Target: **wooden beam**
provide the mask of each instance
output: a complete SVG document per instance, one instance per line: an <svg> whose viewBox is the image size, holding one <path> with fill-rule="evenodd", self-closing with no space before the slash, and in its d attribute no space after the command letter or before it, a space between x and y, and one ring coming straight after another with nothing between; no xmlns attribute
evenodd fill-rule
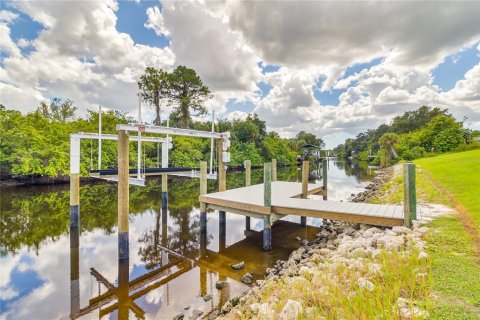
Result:
<svg viewBox="0 0 480 320"><path fill-rule="evenodd" d="M371 216L355 214L341 213L333 212L329 212L317 210L297 208L293 208L277 206L272 206L272 212L279 214L305 216L317 218L327 219L359 223L382 226L398 226L403 225L403 219L394 218L390 218L375 216Z"/></svg>
<svg viewBox="0 0 480 320"><path fill-rule="evenodd" d="M263 214L252 212L247 210L237 209L230 207L229 207L218 205L208 203L207 205L207 209L222 211L242 215L247 217L251 217L259 219L263 219L263 217L267 214Z"/></svg>

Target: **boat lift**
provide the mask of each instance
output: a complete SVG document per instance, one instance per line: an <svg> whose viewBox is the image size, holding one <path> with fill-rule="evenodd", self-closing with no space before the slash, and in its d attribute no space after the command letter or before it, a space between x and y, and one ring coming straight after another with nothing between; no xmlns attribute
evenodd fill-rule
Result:
<svg viewBox="0 0 480 320"><path fill-rule="evenodd" d="M183 136L205 138L211 138L210 163L210 169L207 175L207 179L217 180L217 174L214 170L213 165L214 140L219 139L222 143L221 153L218 158L225 162L229 162L230 158L230 154L226 151L230 145L230 132L220 133L214 132L213 119L212 115L212 132L168 127L167 121L167 127L150 125L140 123L124 124L117 125L116 129L124 131L137 132L137 135L130 135L129 140L137 142L138 149L137 154L137 164L135 169L130 169L129 174L129 184L140 186L144 186L146 176L159 175L171 175L195 178L200 176L198 168L185 168L181 167L169 168L169 151L173 146L171 136ZM115 169L102 169L102 140L111 140L118 141L118 135L110 134L102 134L102 123L101 116L102 110L99 106L99 130L98 134L81 132L70 135L70 173L80 173L80 139L98 140L98 169L94 170L90 170L90 176L96 178L111 181L118 181L118 171ZM161 168L142 168L142 142L147 142L161 144ZM142 136L143 133L157 134L166 135L166 137L160 137ZM139 106L139 120L141 123L141 110Z"/></svg>

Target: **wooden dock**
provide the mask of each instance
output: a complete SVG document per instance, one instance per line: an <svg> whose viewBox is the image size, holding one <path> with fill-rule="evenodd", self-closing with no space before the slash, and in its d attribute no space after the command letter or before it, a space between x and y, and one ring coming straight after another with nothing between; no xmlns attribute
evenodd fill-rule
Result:
<svg viewBox="0 0 480 320"><path fill-rule="evenodd" d="M405 206L358 203L327 200L327 177L325 160L322 166L324 170L323 179L323 186L308 183L309 161L304 161L302 168L302 183L276 181L276 165L272 168L272 164L265 164L264 173L264 184L250 185L249 166L246 166L246 187L228 190L221 188L219 192L206 194L206 162L200 175L200 183L201 189L199 198L200 204L200 218L201 230L206 231L206 213L208 209L218 210L222 226L225 219L225 211L246 216L246 231L250 230L250 217L262 219L264 224L263 237L263 249L267 251L271 250L271 225L276 221L287 215L301 216L301 226L306 228L306 218L310 217L389 227L405 225L410 226L413 220L417 219L417 210L415 186L415 165L410 163L404 164L404 200ZM323 200L308 197L319 193L323 194Z"/></svg>
<svg viewBox="0 0 480 320"><path fill-rule="evenodd" d="M208 208L216 210L241 214L263 219L263 215L280 215L293 215L344 221L383 226L396 226L404 224L403 206L370 204L310 199L302 199L302 183L277 181L272 183L272 203L270 208L263 205L264 185L260 184L203 195L199 197L200 202L205 203ZM308 184L308 195L323 193L323 187L313 184Z"/></svg>

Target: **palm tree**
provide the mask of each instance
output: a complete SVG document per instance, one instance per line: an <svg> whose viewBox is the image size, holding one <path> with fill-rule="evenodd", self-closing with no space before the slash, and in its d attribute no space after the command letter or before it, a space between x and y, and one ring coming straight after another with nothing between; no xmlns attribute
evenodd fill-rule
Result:
<svg viewBox="0 0 480 320"><path fill-rule="evenodd" d="M399 142L399 138L396 134L387 132L388 133L383 134L379 140L379 143L381 147L380 154L380 158L381 166L385 167L386 166L390 165L392 159L397 157L397 155L394 149L394 144L395 146Z"/></svg>

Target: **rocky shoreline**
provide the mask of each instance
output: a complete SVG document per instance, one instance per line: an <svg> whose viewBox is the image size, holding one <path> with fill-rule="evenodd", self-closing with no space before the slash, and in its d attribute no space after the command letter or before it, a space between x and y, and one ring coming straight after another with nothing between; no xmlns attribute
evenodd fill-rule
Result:
<svg viewBox="0 0 480 320"><path fill-rule="evenodd" d="M355 202L369 202L373 198L381 196L381 189L385 183L391 180L394 174L396 166L392 166L390 167L384 168L376 170L376 175L369 184L365 187L365 191L361 192L357 194L352 194L350 200L350 201Z"/></svg>
<svg viewBox="0 0 480 320"><path fill-rule="evenodd" d="M286 285L294 287L300 283L304 288L309 288L321 295L323 290L328 291L325 287L325 276L338 277L338 270L348 269L351 276L346 279L338 278L339 282L345 281L358 290L373 291L383 271L382 266L378 260L389 254L393 255L414 256L420 265L427 260L426 243L421 237L429 230L422 221L415 221L412 228L400 227L386 228L326 220L313 241L309 242L304 239L304 245L292 253L287 261L278 260L273 268L266 269L266 280L257 280L254 286L243 295L230 300L218 311L210 315L208 319L243 319L247 318L294 320L300 315L307 319L327 319L308 300L296 299L293 293L286 299L279 293ZM353 197L352 201L365 202L378 195L383 184L391 179L394 174L394 167L378 170L376 176L364 191ZM403 319L424 318L429 314L407 297L398 296L395 300L393 313ZM426 268L417 272L416 276L425 280L427 272Z"/></svg>

